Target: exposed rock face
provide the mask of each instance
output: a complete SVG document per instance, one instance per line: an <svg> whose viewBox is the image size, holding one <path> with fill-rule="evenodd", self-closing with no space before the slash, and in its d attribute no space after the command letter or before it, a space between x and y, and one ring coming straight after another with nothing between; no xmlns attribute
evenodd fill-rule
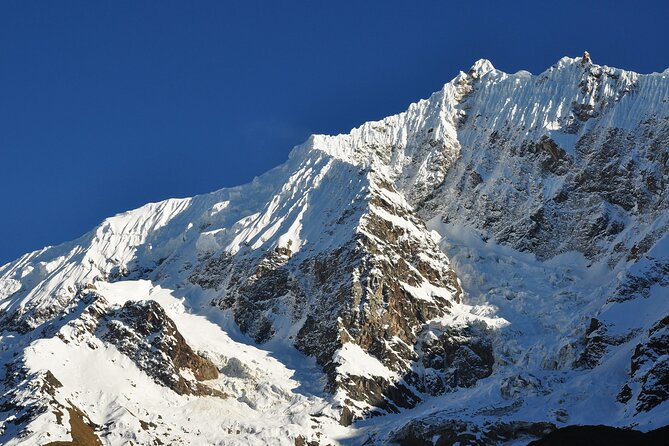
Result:
<svg viewBox="0 0 669 446"><path fill-rule="evenodd" d="M72 437L72 441L58 441L48 443L44 446L102 446L102 443L100 439L96 434L94 430L96 426L91 422L83 412L75 407L70 407L68 410L69 416L70 430Z"/></svg>
<svg viewBox="0 0 669 446"><path fill-rule="evenodd" d="M667 194L657 193L666 189L669 168L666 148L669 144L669 118L648 118L627 129L596 126L578 133L570 154L548 135L538 135L536 140L511 138L512 130L487 132L485 114L467 123L467 130L477 132L474 144L489 147L489 156L482 158L460 159L449 172L440 192L421 204L421 214L429 219L436 214L446 216L448 220L477 227L501 241L522 250L532 252L542 258L549 258L566 251L578 251L593 259L605 255L613 265L622 259L642 256L667 228L666 224L656 229L656 233L646 235L642 228L653 223L668 207ZM499 165L522 166L509 175L499 176L495 173ZM469 178L474 174L491 178L484 188ZM462 202L446 199L454 194L469 195L473 199ZM597 80L597 91L610 83ZM604 72L602 78L611 77ZM628 88L615 85L611 88Z"/></svg>
<svg viewBox="0 0 669 446"><path fill-rule="evenodd" d="M594 368L599 364L602 357L608 352L610 347L618 346L628 341L638 333L634 331L617 336L608 334L607 327L601 323L598 319L592 318L589 326L585 334L584 348L579 357L574 363L574 367Z"/></svg>
<svg viewBox="0 0 669 446"><path fill-rule="evenodd" d="M422 333L419 347L420 357L420 362L425 371L420 374L414 372L405 379L422 392L432 395L438 395L447 390L452 390L458 387L470 387L476 384L477 380L490 376L495 362L489 330L484 324L461 327L442 326L438 324L430 324Z"/></svg>
<svg viewBox="0 0 669 446"><path fill-rule="evenodd" d="M130 358L136 365L159 383L179 394L206 395L225 398L225 394L200 382L218 377L218 370L210 361L195 353L159 304L154 301L130 301L121 307L112 306L106 299L89 288L81 290L67 309L67 313L59 318L45 321L28 333L36 339L45 339L54 336L67 344L81 343L95 350L112 344ZM0 400L0 412L8 412L16 414L4 426L4 433L17 438L28 437L30 430L25 428L32 422L50 413L55 415L56 423L64 428L68 426L72 441L58 441L46 443L50 445L93 445L102 444L98 435L101 427L92 422L88 415L70 401L59 396L57 391L64 386L50 370L30 373L23 354L19 354L15 346L9 345L9 353L13 350L12 361L5 364L5 377L2 383L5 392ZM32 395L26 405L26 394Z"/></svg>
<svg viewBox="0 0 669 446"><path fill-rule="evenodd" d="M669 316L666 316L651 327L648 331L646 339L635 347L631 362L631 377L640 383L640 390L638 394L636 407L637 411L648 411L663 402L669 399Z"/></svg>
<svg viewBox="0 0 669 446"><path fill-rule="evenodd" d="M347 211L337 216L335 221L324 225L331 236L349 241L333 250L319 253L315 256L293 255L289 247L275 249L256 260L241 260L241 266L228 257L207 259L193 270L189 280L203 287L216 289L216 276L226 267L226 286L222 296L212 301L218 306L231 309L240 328L262 344L275 336L281 324L296 324L295 346L308 355L314 356L328 374L328 390L333 393L342 390L348 403L361 410L368 405L390 412L413 406L421 399L413 389L386 376L360 376L339 372L340 365L332 357L347 343L353 343L388 369L389 374L417 381L422 375L413 370L413 363L420 354L415 347L420 333L430 321L448 313L452 302L459 302L462 292L448 261L421 220L415 217L412 210L390 183L381 178L364 174L367 179L368 205L357 214ZM461 366L466 367L461 374L470 378L453 381L452 385L474 385L477 375L471 373L470 364L455 359L429 372L441 376L456 373ZM310 305L306 296L318 296L318 304ZM354 218L357 226L343 223ZM488 361L492 364L492 353L488 352Z"/></svg>
<svg viewBox="0 0 669 446"><path fill-rule="evenodd" d="M161 306L154 301L139 302L127 302L122 308L107 313L101 320L96 333L101 339L114 345L122 352L131 358L147 374L179 394L214 395L224 397L222 393L197 382L218 378L218 370L210 361L196 354L186 342L174 323L165 313ZM182 374L182 368L190 371L195 380L186 379Z"/></svg>

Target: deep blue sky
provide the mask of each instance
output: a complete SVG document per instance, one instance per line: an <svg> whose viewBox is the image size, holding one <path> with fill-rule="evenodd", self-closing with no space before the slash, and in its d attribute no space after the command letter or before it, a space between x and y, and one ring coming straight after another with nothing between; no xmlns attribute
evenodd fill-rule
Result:
<svg viewBox="0 0 669 446"><path fill-rule="evenodd" d="M313 133L346 133L351 127L404 110L408 104L430 94L481 57L490 58L496 67L511 73L523 68L537 74L565 55L576 56L589 49L595 62L644 72L661 71L669 65L668 1L632 2L371 1L289 1L283 2L229 1L4 1L0 2L0 163L2 200L0 224L0 265L30 250L78 237L109 215L169 197L183 197L243 183L285 160L291 147Z"/></svg>

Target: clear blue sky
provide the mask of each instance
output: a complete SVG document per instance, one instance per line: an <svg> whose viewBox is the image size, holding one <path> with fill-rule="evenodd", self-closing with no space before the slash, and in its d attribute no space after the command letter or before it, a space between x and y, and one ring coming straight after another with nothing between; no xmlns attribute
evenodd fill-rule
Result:
<svg viewBox="0 0 669 446"><path fill-rule="evenodd" d="M644 72L661 71L669 65L669 1L638 2L364 1L180 1L37 1L7 0L0 2L0 170L1 174L0 265L30 250L78 237L106 217L151 201L187 196L243 183L285 160L292 146L303 141L311 133L341 133L368 120L377 119L404 110L409 103L427 96L483 56L501 70L541 72L564 55L578 56L587 48L595 62Z"/></svg>

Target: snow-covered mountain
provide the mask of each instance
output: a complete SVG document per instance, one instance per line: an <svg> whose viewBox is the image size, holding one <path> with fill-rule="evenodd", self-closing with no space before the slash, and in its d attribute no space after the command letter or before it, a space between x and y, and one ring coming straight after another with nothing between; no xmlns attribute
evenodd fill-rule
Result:
<svg viewBox="0 0 669 446"><path fill-rule="evenodd" d="M669 71L644 75L593 64L588 56L562 59L543 73L503 73L482 59L428 98L411 105L407 111L336 136L315 135L292 151L287 162L245 185L185 199L165 200L108 219L77 240L30 253L0 268L0 384L0 441L4 444L289 444L524 444L568 424L603 424L647 431L669 423Z"/></svg>

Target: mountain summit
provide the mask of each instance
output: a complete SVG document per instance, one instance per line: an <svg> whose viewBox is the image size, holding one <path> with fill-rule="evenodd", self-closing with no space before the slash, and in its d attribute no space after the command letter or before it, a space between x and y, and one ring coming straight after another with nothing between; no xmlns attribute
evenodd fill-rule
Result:
<svg viewBox="0 0 669 446"><path fill-rule="evenodd" d="M489 444L532 441L568 424L603 424L649 431L669 422L669 73L641 74L591 63L587 53L581 58L563 58L540 75L501 72L483 59L407 111L336 136L314 135L291 152L288 161L245 185L184 199L171 199L111 217L77 240L30 253L0 268L0 334L3 369L0 373L0 441L4 444L393 444Z"/></svg>

